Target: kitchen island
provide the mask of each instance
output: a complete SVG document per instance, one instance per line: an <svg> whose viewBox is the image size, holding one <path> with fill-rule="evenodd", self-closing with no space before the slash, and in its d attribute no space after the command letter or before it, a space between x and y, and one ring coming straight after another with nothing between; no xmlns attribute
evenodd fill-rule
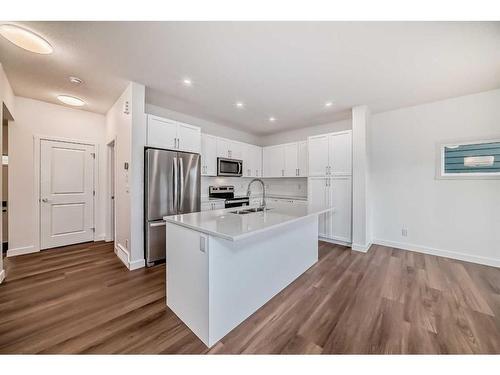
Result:
<svg viewBox="0 0 500 375"><path fill-rule="evenodd" d="M291 209L277 208L261 211L256 207L208 211L163 217L166 222L167 305L209 348L213 345L318 261L318 215L332 210L332 208L318 209L305 206Z"/></svg>

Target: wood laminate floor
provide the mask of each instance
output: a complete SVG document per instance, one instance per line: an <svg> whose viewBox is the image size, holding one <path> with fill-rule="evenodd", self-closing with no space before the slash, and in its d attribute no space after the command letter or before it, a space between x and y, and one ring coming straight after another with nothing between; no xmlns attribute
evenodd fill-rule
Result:
<svg viewBox="0 0 500 375"><path fill-rule="evenodd" d="M112 244L100 242L43 251L39 253L5 259L7 278L0 286L0 353L315 353L500 353L500 269L373 245L367 254L353 252L346 248L320 242L320 261L265 305L208 351L201 342L165 305L165 265L129 272L114 254Z"/></svg>

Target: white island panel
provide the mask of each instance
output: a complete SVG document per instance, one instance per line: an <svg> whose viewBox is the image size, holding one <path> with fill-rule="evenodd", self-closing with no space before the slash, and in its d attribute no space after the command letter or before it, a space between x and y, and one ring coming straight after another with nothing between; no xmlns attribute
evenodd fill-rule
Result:
<svg viewBox="0 0 500 375"><path fill-rule="evenodd" d="M218 237L210 237L209 276L209 347L214 344L247 318L314 264L318 261L318 216L308 216L299 221L293 221L288 225L277 228L238 242L229 241Z"/></svg>

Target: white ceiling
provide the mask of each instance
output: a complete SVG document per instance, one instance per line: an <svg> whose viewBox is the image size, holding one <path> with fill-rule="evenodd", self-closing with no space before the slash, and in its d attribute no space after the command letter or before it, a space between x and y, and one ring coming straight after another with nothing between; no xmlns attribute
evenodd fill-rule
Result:
<svg viewBox="0 0 500 375"><path fill-rule="evenodd" d="M24 26L42 35L53 45L55 52L48 56L32 54L16 47L0 36L0 59L16 94L55 103L57 94L66 93L81 97L88 103L84 109L105 113L121 93L130 79L147 86L146 102L225 124L258 135L329 122L348 117L351 106L366 104L375 112L383 111L491 89L500 88L500 22L188 22L19 22ZM79 76L85 83L77 88L68 82L69 75ZM183 87L182 80L185 76L193 80L192 88ZM245 109L239 111L233 104L239 100L245 102ZM333 107L325 108L324 102L334 100ZM277 118L275 123L268 122L269 115Z"/></svg>

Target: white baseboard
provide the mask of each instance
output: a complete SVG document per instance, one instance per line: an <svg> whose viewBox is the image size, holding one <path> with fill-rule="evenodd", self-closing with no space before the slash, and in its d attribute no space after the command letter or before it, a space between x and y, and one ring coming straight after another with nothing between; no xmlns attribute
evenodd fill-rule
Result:
<svg viewBox="0 0 500 375"><path fill-rule="evenodd" d="M365 253L369 250L372 244L373 243L364 244L364 245L352 243L351 247L352 249L352 250Z"/></svg>
<svg viewBox="0 0 500 375"><path fill-rule="evenodd" d="M33 245L29 246L17 248L9 249L7 251L7 257L9 257L27 254L39 252L40 250L38 249Z"/></svg>
<svg viewBox="0 0 500 375"><path fill-rule="evenodd" d="M399 249L417 252L432 255L444 257L463 261L481 264L496 267L500 267L500 259L491 258L473 255L462 253L441 249L432 248L430 247L412 244L378 239L373 240L374 244L397 248Z"/></svg>
<svg viewBox="0 0 500 375"><path fill-rule="evenodd" d="M128 264L129 254L127 250L120 244L115 244L115 253L125 266L128 268Z"/></svg>
<svg viewBox="0 0 500 375"><path fill-rule="evenodd" d="M130 255L128 251L120 244L116 244L118 245L115 245L115 253L122 262L128 269L132 271L133 270L145 267L145 259L141 259L132 261L130 261Z"/></svg>
<svg viewBox="0 0 500 375"><path fill-rule="evenodd" d="M129 262L129 266L128 267L130 271L137 269L145 267L145 259L140 259L138 260L137 260Z"/></svg>
<svg viewBox="0 0 500 375"><path fill-rule="evenodd" d="M95 236L94 237L94 242L101 241L105 241L106 239L106 234L103 233Z"/></svg>
<svg viewBox="0 0 500 375"><path fill-rule="evenodd" d="M1 270L0 273L0 283L2 283L5 278L5 270Z"/></svg>
<svg viewBox="0 0 500 375"><path fill-rule="evenodd" d="M351 243L349 242L344 241L330 238L322 237L321 236L317 238L320 239L318 240L325 242L331 243L349 247L350 245L351 247Z"/></svg>

